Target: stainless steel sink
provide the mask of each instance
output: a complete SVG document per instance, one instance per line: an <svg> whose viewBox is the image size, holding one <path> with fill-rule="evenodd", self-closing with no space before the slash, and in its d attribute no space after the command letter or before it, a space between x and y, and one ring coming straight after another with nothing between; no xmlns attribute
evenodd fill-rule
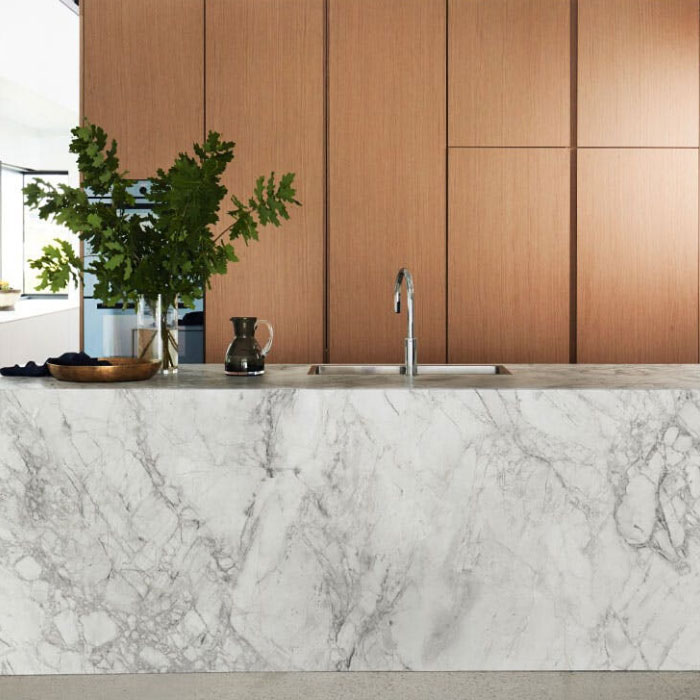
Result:
<svg viewBox="0 0 700 700"><path fill-rule="evenodd" d="M441 365L418 365L418 375L498 375L502 374L509 375L510 373L507 368L501 365Z"/></svg>
<svg viewBox="0 0 700 700"><path fill-rule="evenodd" d="M404 342L404 364L382 364L378 365L364 364L343 365L339 364L319 364L310 366L308 375L347 377L382 375L403 375L407 378L433 376L462 377L485 375L510 375L509 371L502 365L486 365L418 364L418 342L415 336L415 287L412 275L406 267L399 268L395 281L393 301L394 313L401 313L401 290L404 283L406 287L407 307L407 332Z"/></svg>
<svg viewBox="0 0 700 700"><path fill-rule="evenodd" d="M309 375L327 375L342 376L365 375L390 375L405 374L405 366L384 364L380 365L359 364L355 365L329 364L319 364L310 366ZM453 376L476 375L488 375L511 374L503 365L434 365L420 364L417 369L418 376L449 375Z"/></svg>

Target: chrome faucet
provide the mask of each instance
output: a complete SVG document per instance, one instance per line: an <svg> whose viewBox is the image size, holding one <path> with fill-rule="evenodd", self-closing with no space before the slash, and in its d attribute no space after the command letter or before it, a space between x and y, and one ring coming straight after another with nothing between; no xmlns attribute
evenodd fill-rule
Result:
<svg viewBox="0 0 700 700"><path fill-rule="evenodd" d="M417 375L417 339L415 338L414 323L414 285L411 273L407 268L401 268L398 273L396 278L394 292L394 309L395 313L400 313L401 307L401 286L404 278L406 282L407 300L407 313L408 325L407 336L404 341L405 353L405 373L408 375Z"/></svg>

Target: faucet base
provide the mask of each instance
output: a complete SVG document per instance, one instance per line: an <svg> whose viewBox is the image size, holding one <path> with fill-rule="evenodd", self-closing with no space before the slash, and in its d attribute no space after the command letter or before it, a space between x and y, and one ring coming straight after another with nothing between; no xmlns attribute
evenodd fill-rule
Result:
<svg viewBox="0 0 700 700"><path fill-rule="evenodd" d="M418 366L417 353L417 348L418 342L416 338L405 338L404 342L405 352L405 367L407 375L416 375Z"/></svg>

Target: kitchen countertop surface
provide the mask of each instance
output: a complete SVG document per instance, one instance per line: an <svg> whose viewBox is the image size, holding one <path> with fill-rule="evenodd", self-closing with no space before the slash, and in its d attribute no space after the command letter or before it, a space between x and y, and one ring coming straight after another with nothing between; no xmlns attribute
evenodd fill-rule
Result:
<svg viewBox="0 0 700 700"><path fill-rule="evenodd" d="M396 375L333 376L309 374L310 365L268 365L265 376L245 378L226 376L220 364L183 365L176 376L157 376L146 382L81 384L60 382L51 378L14 378L0 377L0 390L13 391L18 389L89 390L117 388L135 390L191 389L200 390L260 390L357 389L400 390L408 388L416 390L436 389L451 390L474 389L577 389L700 390L700 365L517 365L504 365L511 374L459 376L419 376L412 378Z"/></svg>
<svg viewBox="0 0 700 700"><path fill-rule="evenodd" d="M309 366L270 366L264 378L225 377L222 365L181 367L179 375L122 385L70 384L48 379L0 379L0 674L93 674L226 671L491 671L700 670L700 366L507 366L512 375L407 377L379 375L350 378L308 375Z"/></svg>

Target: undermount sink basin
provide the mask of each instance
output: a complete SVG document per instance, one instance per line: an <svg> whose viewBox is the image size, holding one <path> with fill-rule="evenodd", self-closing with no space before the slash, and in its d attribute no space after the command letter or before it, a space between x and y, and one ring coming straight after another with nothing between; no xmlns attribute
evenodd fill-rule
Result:
<svg viewBox="0 0 700 700"><path fill-rule="evenodd" d="M405 374L405 365L390 365L386 364L378 365L361 364L353 365L331 364L319 364L310 366L309 375L330 375L341 376L364 375L390 375ZM417 375L422 376L449 375L453 376L476 375L488 375L511 374L503 365L428 365L418 365Z"/></svg>

